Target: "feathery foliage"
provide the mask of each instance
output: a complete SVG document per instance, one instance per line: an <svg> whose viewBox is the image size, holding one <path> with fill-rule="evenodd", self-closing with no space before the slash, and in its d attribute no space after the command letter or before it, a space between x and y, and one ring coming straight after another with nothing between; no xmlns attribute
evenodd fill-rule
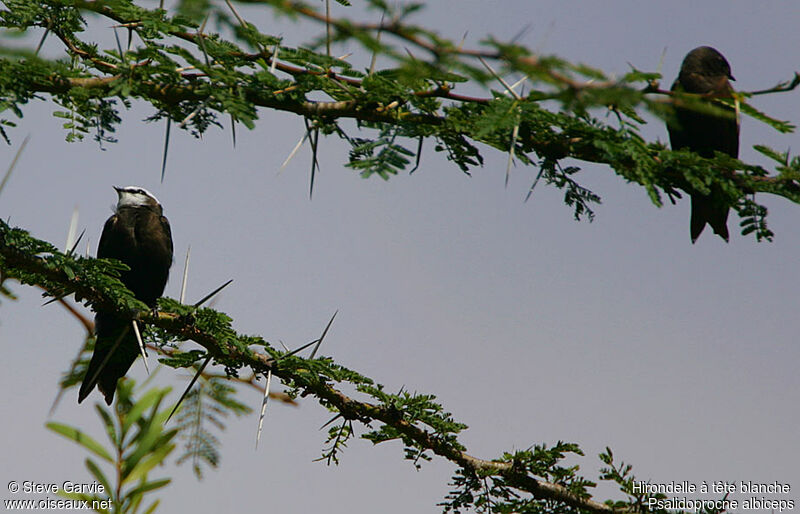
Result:
<svg viewBox="0 0 800 514"><path fill-rule="evenodd" d="M180 1L175 12L140 6L129 0L47 0L40 2L6 0L0 14L0 28L58 40L63 54L50 59L27 47L3 47L0 61L0 128L5 139L29 101L48 98L61 108L54 115L63 119L68 141L79 141L89 134L100 143L114 142L114 130L133 101L149 103L154 111L146 121L169 119L196 136L230 121L253 129L263 108L285 111L304 117L315 134L338 135L352 147L347 165L366 178L376 175L385 180L419 162L422 141L432 138L435 148L466 173L483 164L483 153L493 148L539 170L531 185L543 181L564 190L564 199L578 219L592 219L599 197L580 183L579 161L604 163L624 180L641 185L654 204L661 207L663 193L675 198L689 186L703 190L716 186L742 218L743 233L767 240L773 237L766 225L766 209L757 201L757 193L770 193L800 203L800 164L794 159L771 171L722 156L707 160L685 151L672 152L659 142L646 142L639 133L648 113L662 119L671 117L673 104L701 110L715 110L714 102L732 103L734 99L712 99L660 89L660 74L634 69L618 78L590 66L571 63L556 56L538 55L516 43L487 38L480 49L467 49L409 21L420 4L394 6L375 0L366 3L383 17L381 23L369 24L331 17L304 3L284 0L242 0L238 4L255 4L293 18L325 24L325 34L305 47L288 46L281 37L264 33L225 3L197 0ZM738 111L785 133L795 130L791 123L769 116L748 103L757 94L788 91L800 85L800 74L765 91L736 93ZM330 45L355 42L364 52L352 61L372 55L381 58L385 68L363 67L330 54ZM112 23L116 44L104 49L88 39L88 30L99 22ZM523 96L508 82L524 77L528 90ZM489 90L489 95L472 96L474 90ZM214 23L218 32L206 31Z"/></svg>

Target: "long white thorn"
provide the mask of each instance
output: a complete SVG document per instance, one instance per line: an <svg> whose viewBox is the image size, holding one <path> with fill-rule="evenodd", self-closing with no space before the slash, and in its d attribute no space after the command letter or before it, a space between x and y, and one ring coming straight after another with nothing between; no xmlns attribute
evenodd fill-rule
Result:
<svg viewBox="0 0 800 514"><path fill-rule="evenodd" d="M519 130L519 122L514 127L512 133L512 137L511 144L509 150L508 160L507 165L505 179L505 187L507 188L509 180L510 173L515 153L515 147L518 136Z"/></svg>
<svg viewBox="0 0 800 514"><path fill-rule="evenodd" d="M274 75L275 73L277 62L280 46L276 43L274 46L274 48L271 60L270 72Z"/></svg>
<svg viewBox="0 0 800 514"><path fill-rule="evenodd" d="M281 166L278 173L280 174L299 150L303 144L308 138L308 131L305 131L302 137L293 149Z"/></svg>
<svg viewBox="0 0 800 514"><path fill-rule="evenodd" d="M186 255L183 275L181 288L180 295L180 303L183 304L185 299L185 295L187 283L188 273L188 269L190 257L191 246L189 245L187 249L187 253Z"/></svg>
<svg viewBox="0 0 800 514"><path fill-rule="evenodd" d="M138 342L141 355L142 355L146 371L148 375L150 374L145 347L139 330L137 320L132 320L133 329Z"/></svg>
<svg viewBox="0 0 800 514"><path fill-rule="evenodd" d="M524 76L519 80L509 87L513 90L517 90L515 89L529 79L528 78L527 74L526 76Z"/></svg>
<svg viewBox="0 0 800 514"><path fill-rule="evenodd" d="M506 89L516 100L521 100L520 96L485 60L481 57L479 57L480 62L484 65L487 69Z"/></svg>
<svg viewBox="0 0 800 514"><path fill-rule="evenodd" d="M256 449L259 443L262 431L265 414L269 397L270 386L272 375L271 369L269 369L267 373L263 399L262 404L258 426L256 442Z"/></svg>
<svg viewBox="0 0 800 514"><path fill-rule="evenodd" d="M66 240L64 250L65 253L69 251L75 244L75 239L76 235L79 216L79 210L77 204L73 210L73 211L69 226Z"/></svg>

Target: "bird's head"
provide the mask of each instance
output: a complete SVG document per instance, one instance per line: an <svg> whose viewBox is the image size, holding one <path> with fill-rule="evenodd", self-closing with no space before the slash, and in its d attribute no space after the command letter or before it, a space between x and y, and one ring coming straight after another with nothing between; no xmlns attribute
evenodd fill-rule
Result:
<svg viewBox="0 0 800 514"><path fill-rule="evenodd" d="M135 208L140 207L150 208L156 210L161 210L161 205L152 193L141 187L137 186L130 186L120 187L114 186L118 196L117 210L127 207L131 207Z"/></svg>
<svg viewBox="0 0 800 514"><path fill-rule="evenodd" d="M732 75L730 65L722 54L715 49L709 46L701 46L691 51L685 58L681 67L681 74L688 73L695 73L709 77L725 77L731 80L735 80Z"/></svg>

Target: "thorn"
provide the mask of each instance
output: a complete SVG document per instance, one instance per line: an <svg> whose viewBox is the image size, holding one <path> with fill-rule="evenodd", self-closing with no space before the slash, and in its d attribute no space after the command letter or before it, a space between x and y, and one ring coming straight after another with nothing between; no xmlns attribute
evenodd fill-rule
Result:
<svg viewBox="0 0 800 514"><path fill-rule="evenodd" d="M275 43L273 51L271 58L271 60L270 73L275 74L276 66L280 48L279 44Z"/></svg>
<svg viewBox="0 0 800 514"><path fill-rule="evenodd" d="M312 164L311 176L310 181L309 198L311 201L313 194L313 189L315 176L315 172L319 169L319 163L317 159L318 145L319 132L319 128L316 128L314 134L312 146L313 151L312 156L313 159Z"/></svg>
<svg viewBox="0 0 800 514"><path fill-rule="evenodd" d="M246 22L244 20L239 14L236 10L232 3L231 4L230 0L225 0L229 8L230 8L234 15L242 26L246 28L247 26Z"/></svg>
<svg viewBox="0 0 800 514"><path fill-rule="evenodd" d="M339 413L332 418L320 427L319 430L321 430L335 421L339 418L343 416L341 415L343 414Z"/></svg>
<svg viewBox="0 0 800 514"><path fill-rule="evenodd" d="M180 130L181 129L185 128L186 124L192 119L206 106L207 102L214 98L211 94L206 100L199 105L188 115L183 119L179 125Z"/></svg>
<svg viewBox="0 0 800 514"><path fill-rule="evenodd" d="M165 425L167 424L197 380L204 370L213 357L209 355L205 360L196 373L191 381L189 385L183 393L179 400L173 408L170 414L164 424Z"/></svg>
<svg viewBox="0 0 800 514"><path fill-rule="evenodd" d="M494 76L506 89L516 100L521 100L521 97L508 84L500 75L498 75L495 71L483 58L479 56L478 58L483 65L485 66L492 76Z"/></svg>
<svg viewBox="0 0 800 514"><path fill-rule="evenodd" d="M34 55L38 56L39 53L50 31L50 27L48 26L45 31L36 48L35 51Z"/></svg>
<svg viewBox="0 0 800 514"><path fill-rule="evenodd" d="M327 56L331 58L331 50L332 28L330 23L331 15L330 4L330 0L325 0L326 6L326 46Z"/></svg>
<svg viewBox="0 0 800 514"><path fill-rule="evenodd" d="M73 243L77 229L77 227L79 216L79 210L77 204L73 210L69 226L66 240L64 248L65 253L71 253L70 248L74 248Z"/></svg>
<svg viewBox="0 0 800 514"><path fill-rule="evenodd" d="M16 153L6 173L3 178L0 182L0 193L3 190L10 177L12 172L15 167L31 136L29 133L25 138Z"/></svg>
<svg viewBox="0 0 800 514"><path fill-rule="evenodd" d="M194 307L197 308L230 284L234 279L230 279L222 285L213 291L201 300L194 304Z"/></svg>
<svg viewBox="0 0 800 514"><path fill-rule="evenodd" d="M317 145L319 134L319 129L316 129L312 137L312 129L310 124L308 118L304 118L306 129L309 139L312 151L312 163L309 194L309 198L311 199L313 195L313 188L316 169L318 168L317 151Z"/></svg>
<svg viewBox="0 0 800 514"><path fill-rule="evenodd" d="M199 34L201 35L203 34L209 18L210 17L210 13L207 13L202 24L201 25L199 29Z"/></svg>
<svg viewBox="0 0 800 514"><path fill-rule="evenodd" d="M210 15L208 12L205 18L197 33L198 37L198 41L200 45L201 50L203 53L206 66L210 66L210 62L208 58L208 55L205 48L204 39L204 35L203 33Z"/></svg>
<svg viewBox="0 0 800 514"><path fill-rule="evenodd" d="M413 174L419 167L421 160L421 155L423 144L423 137L420 137L419 139L415 165L409 173L409 175Z"/></svg>
<svg viewBox="0 0 800 514"><path fill-rule="evenodd" d="M116 27L112 27L118 49L120 59L126 64L126 59L125 54L122 49L120 39L119 41L118 33Z"/></svg>
<svg viewBox="0 0 800 514"><path fill-rule="evenodd" d="M185 299L185 294L187 283L188 273L188 269L190 257L191 246L189 245L187 249L187 253L186 255L184 269L180 294L179 300L182 305Z"/></svg>
<svg viewBox="0 0 800 514"><path fill-rule="evenodd" d="M315 356L318 349L326 335L333 322L335 318L338 313L338 308L331 318L328 324L324 330L315 347L311 353L309 359L313 359Z"/></svg>
<svg viewBox="0 0 800 514"><path fill-rule="evenodd" d="M522 84L526 81L528 80L528 76L526 75L512 85L510 86L512 90L516 90L517 87Z"/></svg>
<svg viewBox="0 0 800 514"><path fill-rule="evenodd" d="M147 374L150 375L149 367L147 361L147 356L144 344L142 340L137 321L135 320L131 320L136 338L139 346L140 352L143 358L144 363Z"/></svg>
<svg viewBox="0 0 800 514"><path fill-rule="evenodd" d="M319 340L314 340L286 354L279 356L277 360L281 360L293 355L319 342Z"/></svg>
<svg viewBox="0 0 800 514"><path fill-rule="evenodd" d="M288 347L286 346L282 340L279 340L279 342L286 352L288 352L290 351Z"/></svg>
<svg viewBox="0 0 800 514"><path fill-rule="evenodd" d="M233 114L230 114L231 121L232 141L233 148L235 149L236 145L236 120Z"/></svg>
<svg viewBox="0 0 800 514"><path fill-rule="evenodd" d="M125 51L129 52L131 51L133 35L133 29L132 27L128 27L128 39L127 50Z"/></svg>
<svg viewBox="0 0 800 514"><path fill-rule="evenodd" d="M69 295L60 295L58 296L53 298L44 303L43 303L41 307L44 307L55 302L59 301L63 299Z"/></svg>
<svg viewBox="0 0 800 514"><path fill-rule="evenodd" d="M73 245L69 250L67 253L69 255L73 254L81 240L84 235L85 235L86 230L84 227L84 229L78 237L74 244ZM87 246L88 244L88 239L87 241ZM88 248L87 250L87 255L88 253Z"/></svg>
<svg viewBox="0 0 800 514"><path fill-rule="evenodd" d="M529 32L532 27L532 23L528 23L513 37L509 40L513 43L515 43L520 39L528 32Z"/></svg>
<svg viewBox="0 0 800 514"><path fill-rule="evenodd" d="M307 130L300 140L295 146L283 163L279 169L278 174L280 174L288 164L290 161L296 154L304 142L308 139L309 135Z"/></svg>
<svg viewBox="0 0 800 514"><path fill-rule="evenodd" d="M543 173L544 169L542 167L536 177L536 178L532 184L525 199L526 203L530 197L531 196Z"/></svg>
<svg viewBox="0 0 800 514"><path fill-rule="evenodd" d="M166 127L164 147L162 163L161 176L161 183L163 184L167 159L170 133L171 123L171 119L168 114L166 123Z"/></svg>
<svg viewBox="0 0 800 514"><path fill-rule="evenodd" d="M656 71L656 72L660 74L662 69L665 58L668 48L669 47L665 46L662 51Z"/></svg>
<svg viewBox="0 0 800 514"><path fill-rule="evenodd" d="M374 71L376 65L377 57L377 51L373 52L369 69L368 75L372 75ZM382 32L381 28L377 33L376 38L376 43L380 44ZM380 25L382 28L383 24L385 15L385 10L381 15L381 20Z"/></svg>
<svg viewBox="0 0 800 514"><path fill-rule="evenodd" d="M271 380L272 376L272 371L270 368L267 373L266 381L260 416L258 426L256 442L256 448L257 450L262 430L264 417L269 397L269 393Z"/></svg>
<svg viewBox="0 0 800 514"><path fill-rule="evenodd" d="M514 125L512 133L512 138L511 143L509 148L509 152L507 165L505 179L505 188L507 189L508 184L509 180L510 172L513 161L515 150L515 146L517 139L519 131L519 123Z"/></svg>

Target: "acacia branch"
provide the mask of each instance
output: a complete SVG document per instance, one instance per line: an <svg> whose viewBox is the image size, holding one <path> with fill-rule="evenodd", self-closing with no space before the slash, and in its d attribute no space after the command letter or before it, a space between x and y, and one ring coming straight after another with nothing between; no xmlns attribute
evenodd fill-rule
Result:
<svg viewBox="0 0 800 514"><path fill-rule="evenodd" d="M148 323L165 330L176 339L190 339L206 349L209 356L236 362L260 374L270 371L283 381L296 384L304 394L310 394L318 398L322 404L334 407L346 419L360 421L366 425L376 420L394 428L422 449L429 450L459 466L466 474L503 477L513 487L530 494L536 499L548 499L595 513L611 513L628 512L576 495L561 485L540 480L515 467L513 462L495 461L476 458L461 450L457 443L438 437L425 429L404 419L402 412L396 409L357 400L341 392L319 376L302 373L272 357L249 349L241 350L232 340L223 340L198 328L191 316L181 316L169 312L130 311L118 306L108 291L94 286L73 271L70 275L52 266L46 257L31 255L7 243L4 232L9 229L3 223L0 227L0 263L6 276L23 277L24 283L37 285L47 290L55 287L72 292L100 309L113 311L122 316Z"/></svg>
<svg viewBox="0 0 800 514"><path fill-rule="evenodd" d="M444 126L447 122L446 116L413 112L403 109L401 105L393 109L353 100L331 102L299 100L283 95L275 95L271 92L242 86L242 93L247 101L255 105L311 118L319 117L331 121L342 118L396 125ZM635 172L637 164L607 157L597 147L591 139L575 136L565 131L558 133L551 131L541 136L531 131L519 134L518 140L521 145L532 149L537 155L555 159L572 158L583 161L609 165L621 172ZM115 81L125 79L120 75L101 77L80 77L76 78L53 75L42 79L31 79L29 85L30 91L57 94L68 94L72 88L83 88L91 90L98 97L112 96ZM214 91L206 84L165 85L143 80L139 85L142 89L139 94L146 100L154 100L172 105L187 101L200 103L209 101ZM743 173L734 173L729 176L741 190L750 193L760 192L781 196L800 203L800 182L794 176L754 176ZM682 175L678 170L663 170L661 181L663 188L680 187L684 183ZM657 162L662 147L651 144L650 158ZM449 132L469 138L475 138L470 132L448 127Z"/></svg>

